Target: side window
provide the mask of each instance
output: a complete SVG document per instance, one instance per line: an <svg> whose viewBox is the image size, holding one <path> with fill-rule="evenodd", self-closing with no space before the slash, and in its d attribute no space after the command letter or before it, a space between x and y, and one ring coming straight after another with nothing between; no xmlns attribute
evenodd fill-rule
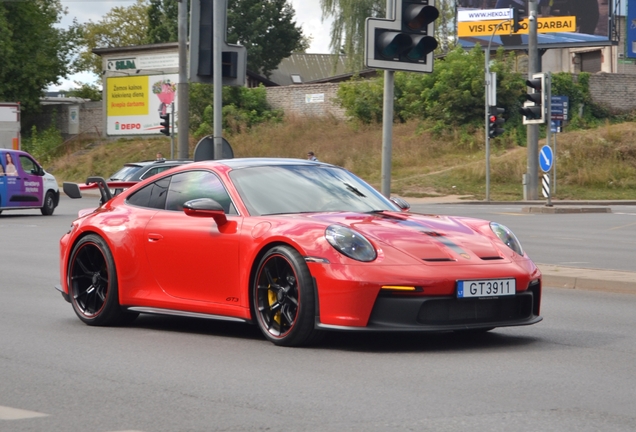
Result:
<svg viewBox="0 0 636 432"><path fill-rule="evenodd" d="M27 156L23 155L19 155L20 165L21 165L24 172L28 174L37 174L39 170L38 169L38 165L32 159Z"/></svg>
<svg viewBox="0 0 636 432"><path fill-rule="evenodd" d="M166 165L156 167L152 168L145 173L141 176L140 180L143 180L150 177L174 167L175 165L166 166Z"/></svg>
<svg viewBox="0 0 636 432"><path fill-rule="evenodd" d="M164 209L165 207L168 189L170 182L170 176L157 181L143 188L136 192L127 199L127 204L143 207L158 209Z"/></svg>
<svg viewBox="0 0 636 432"><path fill-rule="evenodd" d="M149 170L140 177L140 180L144 180L145 179L153 176L159 173L160 171L161 170L157 167L156 167Z"/></svg>
<svg viewBox="0 0 636 432"><path fill-rule="evenodd" d="M220 203L226 214L237 214L236 210L232 203L230 198L222 183L217 176L210 172L206 171L191 171L173 175L170 185L166 208L168 210L182 211L184 203L192 199L205 198L210 198Z"/></svg>

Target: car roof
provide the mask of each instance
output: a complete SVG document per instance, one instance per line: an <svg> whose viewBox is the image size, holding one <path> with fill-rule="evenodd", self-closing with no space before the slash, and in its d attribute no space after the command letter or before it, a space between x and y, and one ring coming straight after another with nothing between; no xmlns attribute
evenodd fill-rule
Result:
<svg viewBox="0 0 636 432"><path fill-rule="evenodd" d="M142 167L151 165L168 164L182 164L192 162L192 160L182 159L177 159L175 160L149 160L134 162L125 163L124 166L137 166Z"/></svg>
<svg viewBox="0 0 636 432"><path fill-rule="evenodd" d="M304 159L284 158L235 158L233 159L228 159L212 161L201 161L202 163L209 162L214 162L222 164L234 169L262 166L287 166L308 165L306 166L315 165L330 165L320 162L312 161Z"/></svg>

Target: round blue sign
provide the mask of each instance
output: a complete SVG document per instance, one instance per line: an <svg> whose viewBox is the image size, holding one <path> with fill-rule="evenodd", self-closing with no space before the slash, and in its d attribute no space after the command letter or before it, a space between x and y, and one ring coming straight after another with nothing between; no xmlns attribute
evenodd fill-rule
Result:
<svg viewBox="0 0 636 432"><path fill-rule="evenodd" d="M551 147L548 145L544 145L541 149L539 153L539 164L541 168L544 172L549 172L552 166L553 162L553 153Z"/></svg>

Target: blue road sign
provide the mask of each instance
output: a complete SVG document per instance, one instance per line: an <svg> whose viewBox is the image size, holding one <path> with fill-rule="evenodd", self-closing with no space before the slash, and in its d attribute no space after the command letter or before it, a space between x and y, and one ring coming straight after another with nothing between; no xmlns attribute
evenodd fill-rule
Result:
<svg viewBox="0 0 636 432"><path fill-rule="evenodd" d="M552 166L553 162L553 153L551 147L545 144L541 149L539 155L539 162L541 169L545 172L549 172Z"/></svg>
<svg viewBox="0 0 636 432"><path fill-rule="evenodd" d="M569 96L551 96L551 120L568 120L569 100Z"/></svg>

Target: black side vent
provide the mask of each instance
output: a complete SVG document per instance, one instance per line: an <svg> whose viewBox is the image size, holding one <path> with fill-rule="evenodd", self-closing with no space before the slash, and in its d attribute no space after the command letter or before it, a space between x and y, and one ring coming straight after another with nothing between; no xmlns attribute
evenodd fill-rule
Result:
<svg viewBox="0 0 636 432"><path fill-rule="evenodd" d="M481 260L491 261L492 260L499 260L504 259L500 256L494 256L490 257L480 257Z"/></svg>
<svg viewBox="0 0 636 432"><path fill-rule="evenodd" d="M424 261L429 262L453 262L457 260L450 258L426 258L428 259L423 259Z"/></svg>

